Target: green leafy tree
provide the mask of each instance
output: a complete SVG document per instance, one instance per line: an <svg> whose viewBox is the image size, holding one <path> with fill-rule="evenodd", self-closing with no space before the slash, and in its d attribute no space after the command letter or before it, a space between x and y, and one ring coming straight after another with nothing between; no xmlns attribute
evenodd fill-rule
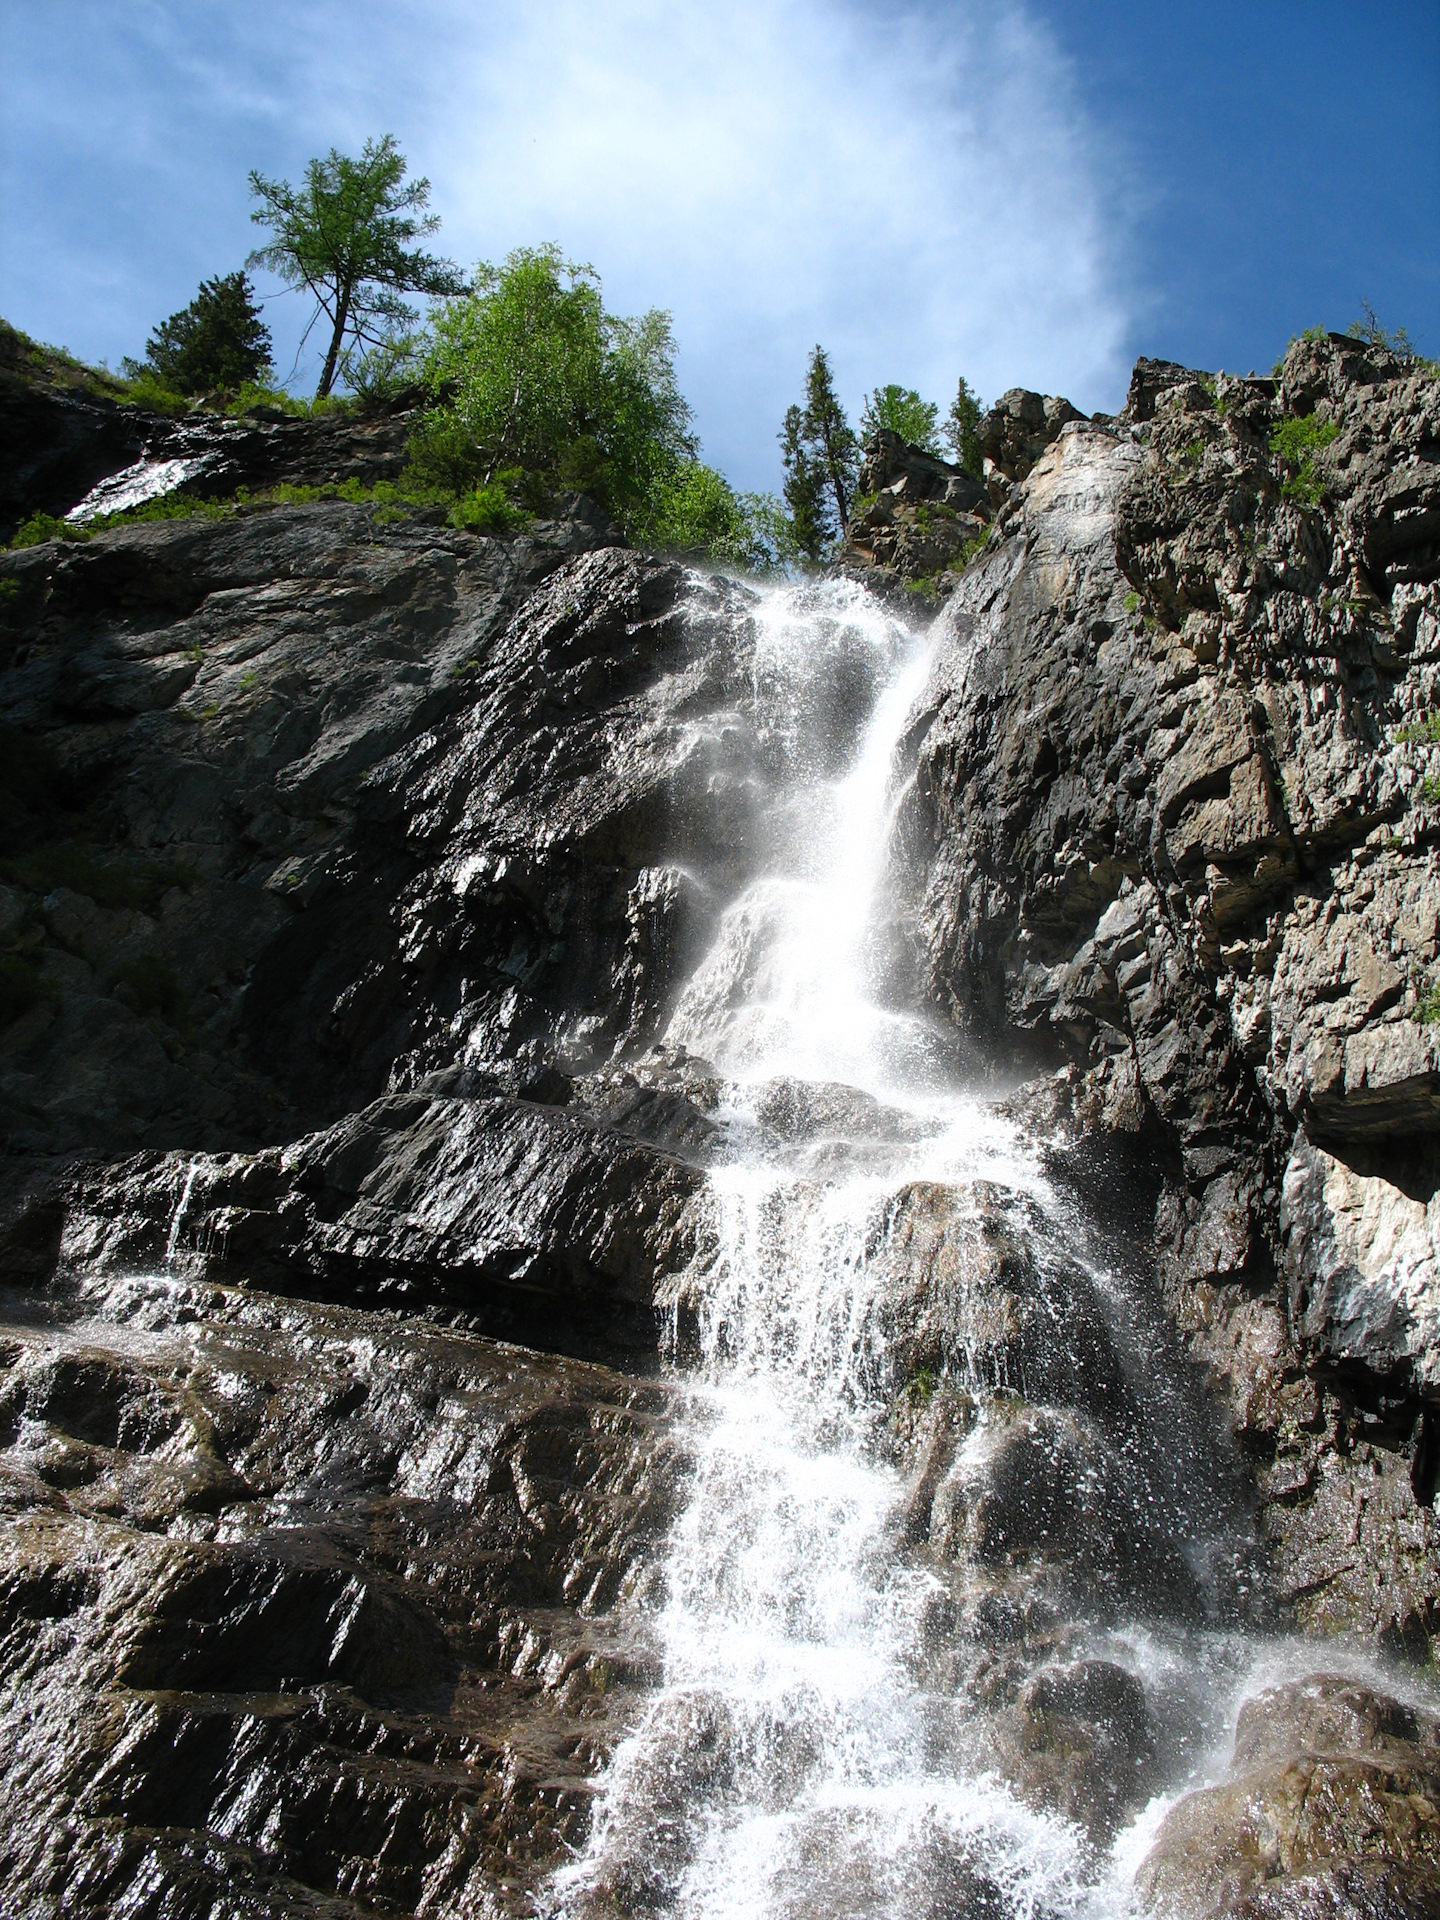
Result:
<svg viewBox="0 0 1440 1920"><path fill-rule="evenodd" d="M782 495L789 525L789 540L797 556L818 563L835 531L825 471L814 454L805 429L803 408L793 404L787 411L780 436L785 477Z"/></svg>
<svg viewBox="0 0 1440 1920"><path fill-rule="evenodd" d="M560 450L584 433L586 420L596 413L600 399L605 348L604 314L598 278L590 267L565 262L557 247L514 250L501 269L483 261L475 268L471 296L448 304L437 318L427 374L433 392L447 396L442 408L475 449L487 481L502 469L522 463L537 469L551 464Z"/></svg>
<svg viewBox="0 0 1440 1920"><path fill-rule="evenodd" d="M983 479L983 456L980 443L979 429L983 411L983 403L961 375L956 396L948 412L944 428L944 437L954 454L957 463L977 480Z"/></svg>
<svg viewBox="0 0 1440 1920"><path fill-rule="evenodd" d="M910 444L937 455L940 450L938 435L938 408L935 403L924 401L916 391L890 383L865 396L860 425L861 438L867 442L880 429L889 429Z"/></svg>
<svg viewBox="0 0 1440 1920"><path fill-rule="evenodd" d="M695 459L682 464L669 480L655 489L635 533L645 543L665 550L698 554L754 572L771 572L790 557L784 512L772 495L737 494L719 473Z"/></svg>
<svg viewBox="0 0 1440 1920"><path fill-rule="evenodd" d="M272 241L252 253L246 265L271 269L291 287L306 289L318 303L305 335L323 315L330 325L331 334L316 394L329 395L347 338L360 348L372 347L406 330L419 315L401 296L412 291L438 297L463 293L466 284L455 266L412 245L438 229L439 217L425 212L430 192L428 179L404 180L408 164L389 133L378 142L366 140L358 161L331 150L327 158L310 160L300 188L250 172L250 189L260 203L251 220L272 230Z"/></svg>
<svg viewBox="0 0 1440 1920"><path fill-rule="evenodd" d="M489 483L517 467L540 481L579 488L592 495L636 535L655 520L666 492L691 483L698 450L689 410L676 381L670 316L657 310L634 319L607 313L594 269L566 261L557 246L512 251L502 267L480 264L469 296L450 303L437 319L426 372L435 402L414 448L417 464L454 485L468 473Z"/></svg>
<svg viewBox="0 0 1440 1920"><path fill-rule="evenodd" d="M125 371L134 378L148 373L178 393L195 394L262 383L271 376L271 337L244 270L203 281L191 305L160 323L148 339L144 361L125 360Z"/></svg>

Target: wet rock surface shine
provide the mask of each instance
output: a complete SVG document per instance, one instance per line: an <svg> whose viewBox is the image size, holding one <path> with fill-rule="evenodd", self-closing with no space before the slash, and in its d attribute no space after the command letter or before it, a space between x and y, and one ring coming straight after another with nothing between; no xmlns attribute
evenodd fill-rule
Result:
<svg viewBox="0 0 1440 1920"><path fill-rule="evenodd" d="M52 743L73 797L104 814L105 856L192 866L153 913L18 889L20 936L59 988L4 1036L12 1199L3 1227L10 1295L0 1404L11 1533L3 1601L14 1752L6 1877L39 1912L516 1911L587 1825L593 1776L650 1683L647 1583L688 1472L670 1388L635 1374L702 1257L717 1089L700 1063L643 1052L718 903L745 872L769 763L787 749L757 714L743 598L612 546L588 518L483 541L338 504L128 530L7 558L5 720ZM1410 1016L1425 945L1423 747L1385 745L1385 700L1424 716L1430 603L1426 474L1395 482L1393 445L1429 446L1432 391L1331 343L1286 371L1345 425L1318 459L1333 492L1317 510L1280 498L1269 391L1141 363L1127 419L1090 426L1018 395L990 458L997 533L944 614L953 638L908 741L920 780L898 829L919 987L985 1045L1073 1064L1019 1096L1053 1119L1058 1162L1084 1193L1121 1154L1128 1195L1156 1196L1165 1297L1226 1399L1257 1484L1266 1599L1307 1627L1357 1629L1413 1654L1436 1626L1426 1340L1428 1029ZM1062 1617L1099 1570L1171 1598L1193 1578L1143 1526L1123 1541L1103 1531L1117 1362L1081 1273L1066 1281L1072 1352L1056 1363L1053 1289L1003 1200L910 1191L893 1221L892 1376L948 1374L936 1395L897 1401L893 1442L916 1476L901 1547L943 1570L930 1663L975 1703L982 1752L1029 1802L1082 1822L1102 1844L1152 1791L1158 1728L1142 1689ZM1433 1896L1433 1730L1413 1708L1333 1682L1334 1709L1246 1707L1230 1783L1178 1803L1139 1882L1160 1911L1426 1913ZM106 985L135 950L185 963L189 1018L144 1014ZM1398 1189L1372 1157L1401 1133L1418 1165ZM1328 932L1347 913L1340 1021ZM1376 1238L1377 1219L1408 1264L1365 1263ZM782 1104L773 1124L803 1143L809 1121ZM624 1374L534 1348L622 1359ZM1271 658L1301 628L1324 644ZM690 841L706 880L669 862Z"/></svg>
<svg viewBox="0 0 1440 1920"><path fill-rule="evenodd" d="M6 1294L0 1348L1 1498L7 1511L0 1590L8 1738L0 1867L14 1912L214 1913L517 1911L544 1863L584 1836L595 1766L648 1676L644 1630L633 1621L685 1472L666 1387L382 1315L316 1307L176 1279L87 1281L46 1296Z"/></svg>

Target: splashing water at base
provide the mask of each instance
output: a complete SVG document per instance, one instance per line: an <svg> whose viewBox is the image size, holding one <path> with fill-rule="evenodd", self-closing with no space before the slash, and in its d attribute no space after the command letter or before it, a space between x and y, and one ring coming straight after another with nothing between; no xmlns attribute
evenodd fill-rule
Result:
<svg viewBox="0 0 1440 1920"><path fill-rule="evenodd" d="M1060 1281L1085 1298L1111 1346L1131 1343L1114 1370L1122 1400L1126 1367L1163 1400L1154 1352L1133 1350L1139 1314L1129 1282L1085 1250L1083 1225L1043 1172L1041 1142L958 1084L954 1044L933 1023L885 1004L875 984L874 942L896 809L895 750L927 679L928 645L852 586L776 590L760 606L757 669L797 774L778 817L770 868L724 914L717 940L682 991L667 1035L726 1076L728 1160L711 1172L712 1239L674 1298L676 1346L692 1349L693 1485L669 1543L660 1631L665 1681L612 1762L587 1853L558 1876L550 1897L555 1914L645 1911L708 1919L1113 1913L1164 1799L1129 1792L1124 1818L1088 1825L1053 1794L1016 1792L990 1743L1004 1736L990 1696L1023 1691L1030 1670L1141 1674L1155 1726L1177 1728L1167 1767L1147 1770L1157 1796L1203 1764L1247 1656L1244 1636L1197 1621L1189 1589L1173 1623L1137 1629L1115 1605L1088 1606L1085 1540L1057 1578L1039 1541L1029 1588L983 1538L985 1505L1011 1456L1074 1465L1073 1501L1117 1516L1094 1557L1154 1554L1160 1586L1188 1579L1172 1538L1189 1536L1196 1564L1226 1516L1178 1459L1167 1482L1135 1414L1024 1399L961 1359L930 1405L931 1375L908 1377L907 1319L937 1279L963 1292L974 1277L944 1249L982 1243L997 1204L1030 1235L1040 1318L1052 1314L1051 1351L1033 1362L1044 1380L1075 1366ZM850 765L836 768L816 687L840 659L877 690ZM941 1552L914 1513L917 1486L941 1456L959 1533ZM940 1255L915 1263L923 1227L938 1218ZM919 1432L919 1454L896 1441L897 1412ZM1164 1508L1192 1496L1200 1520Z"/></svg>

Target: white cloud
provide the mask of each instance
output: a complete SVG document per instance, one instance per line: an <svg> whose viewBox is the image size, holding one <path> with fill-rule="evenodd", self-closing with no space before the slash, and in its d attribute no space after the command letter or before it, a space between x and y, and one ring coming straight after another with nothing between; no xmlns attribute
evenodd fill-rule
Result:
<svg viewBox="0 0 1440 1920"><path fill-rule="evenodd" d="M555 0L526 9L497 35L491 21L459 31L471 8L452 8L453 52L442 96L448 148L432 165L452 242L463 235L479 253L546 236L600 267L612 305L672 307L685 377L711 457L746 484L774 478L774 432L784 405L797 395L809 346L823 340L853 406L869 384L896 378L946 403L962 370L987 396L1017 382L1072 393L1083 405L1117 401L1128 317L1113 270L1093 140L1054 45L1017 9L938 7L886 14L797 1L680 8L632 2L599 8Z"/></svg>
<svg viewBox="0 0 1440 1920"><path fill-rule="evenodd" d="M79 292L132 278L112 305L132 330L107 350L135 351L146 327L189 294L199 273L227 267L252 241L244 216L246 167L293 175L308 153L390 129L433 184L445 250L467 260L550 238L599 269L612 307L673 309L683 377L709 457L742 485L774 485L778 416L799 390L809 346L823 340L853 408L868 385L895 378L945 403L961 370L987 397L1014 383L1067 393L1084 407L1118 404L1132 319L1112 193L1116 159L1101 147L1052 38L1022 5L849 6L818 0L655 5L649 0L535 0L521 8L478 0L327 0L296 14L289 5L164 5L152 0L119 25L109 8L87 8L90 32L47 56L43 32L20 36L33 62L65 71L76 124L67 136L49 85L44 137L58 146L40 198L65 199L64 142L84 153L85 86L111 85L104 120L110 167L98 190L125 200L132 235L173 180L172 217L123 253L126 220L117 223L112 260L94 220L72 222L86 247L67 243L66 206L33 205L37 259ZM55 17L47 1L9 0L5 19ZM168 230L174 267L157 298L159 235ZM95 328L69 327L72 344L88 346ZM279 306L280 330L291 344L299 329ZM23 239L11 214L4 244ZM7 112L24 87L11 75Z"/></svg>

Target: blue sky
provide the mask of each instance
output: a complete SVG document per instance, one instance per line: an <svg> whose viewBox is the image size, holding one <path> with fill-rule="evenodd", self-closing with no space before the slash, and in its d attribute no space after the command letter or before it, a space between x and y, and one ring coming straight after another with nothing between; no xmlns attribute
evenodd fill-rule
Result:
<svg viewBox="0 0 1440 1920"><path fill-rule="evenodd" d="M848 405L887 379L915 385L944 405L962 370L987 399L1014 383L1065 393L1086 410L1118 407L1138 352L1238 370L1266 366L1302 326L1348 324L1363 300L1440 354L1440 5L1433 1L1165 4L1163 0L932 0L932 4L842 4L842 0L606 0L506 0L15 0L0 2L0 313L35 335L116 365L208 275L236 267L259 236L248 220L247 170L296 177L309 155L389 130L432 183L443 249L465 263L549 238L598 268L614 308L670 307L706 455L743 487L777 484L776 428L816 339L829 347ZM306 315L293 294L268 303L282 371L289 371ZM314 384L313 354L300 359L295 386Z"/></svg>

